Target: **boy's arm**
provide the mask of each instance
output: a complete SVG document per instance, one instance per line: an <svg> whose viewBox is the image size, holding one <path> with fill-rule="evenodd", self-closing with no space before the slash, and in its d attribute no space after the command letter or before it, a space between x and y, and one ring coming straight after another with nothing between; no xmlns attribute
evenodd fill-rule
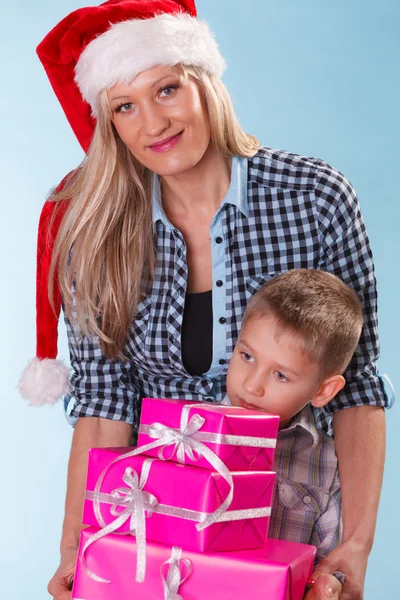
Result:
<svg viewBox="0 0 400 600"><path fill-rule="evenodd" d="M317 572L343 571L347 578L339 600L362 600L364 583L368 558L373 542L379 501L382 483L385 452L385 414L381 407L363 406L337 412L334 416L334 428L342 494L343 522L343 534L342 543L325 558L317 568Z"/></svg>

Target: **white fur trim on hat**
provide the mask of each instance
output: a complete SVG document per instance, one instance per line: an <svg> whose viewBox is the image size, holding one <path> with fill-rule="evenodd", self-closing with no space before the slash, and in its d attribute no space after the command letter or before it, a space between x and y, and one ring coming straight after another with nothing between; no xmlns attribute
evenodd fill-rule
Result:
<svg viewBox="0 0 400 600"><path fill-rule="evenodd" d="M28 364L24 370L18 385L19 391L22 397L29 401L30 405L35 405L40 406L46 404L53 404L63 396L68 393L69 387L69 371L66 365L60 360L44 358L42 361L35 356Z"/></svg>
<svg viewBox="0 0 400 600"><path fill-rule="evenodd" d="M184 14L161 14L149 19L134 19L114 24L104 33L89 43L79 58L75 70L75 79L83 98L91 105L93 117L97 117L97 103L99 92L112 87L117 83L130 83L141 72L158 65L169 65L182 64L203 67L207 72L221 76L226 66L217 44L206 22Z"/></svg>

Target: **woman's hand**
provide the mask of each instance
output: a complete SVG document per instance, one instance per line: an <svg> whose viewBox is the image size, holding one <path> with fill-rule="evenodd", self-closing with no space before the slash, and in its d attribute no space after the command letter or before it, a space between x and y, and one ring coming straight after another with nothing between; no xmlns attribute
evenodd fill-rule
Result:
<svg viewBox="0 0 400 600"><path fill-rule="evenodd" d="M336 577L330 574L314 572L316 573L310 578L315 580L310 590L304 595L304 600L339 600L340 595L342 588L342 586Z"/></svg>
<svg viewBox="0 0 400 600"><path fill-rule="evenodd" d="M62 550L60 564L48 585L48 591L54 600L71 600L71 592L75 569L78 549L77 547L70 547Z"/></svg>
<svg viewBox="0 0 400 600"><path fill-rule="evenodd" d="M320 577L323 574L330 574L335 571L339 571L345 574L346 580L343 586L343 590L340 595L340 600L363 600L364 596L363 591L369 551L361 545L348 540L337 547L319 564L312 578ZM319 598L319 595L314 598Z"/></svg>

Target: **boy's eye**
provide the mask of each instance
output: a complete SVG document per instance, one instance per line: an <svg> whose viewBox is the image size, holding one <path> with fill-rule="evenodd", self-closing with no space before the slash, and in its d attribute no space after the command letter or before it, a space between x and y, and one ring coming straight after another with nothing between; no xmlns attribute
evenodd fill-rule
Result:
<svg viewBox="0 0 400 600"><path fill-rule="evenodd" d="M133 103L123 103L119 105L114 109L115 114L116 113L124 113L129 112L133 109L134 105Z"/></svg>
<svg viewBox="0 0 400 600"><path fill-rule="evenodd" d="M282 372L278 371L274 372L275 376L278 380L279 381L283 382L288 381L288 379Z"/></svg>
<svg viewBox="0 0 400 600"><path fill-rule="evenodd" d="M255 359L254 358L251 354L245 352L241 352L241 355L244 361L245 360L247 362L254 362Z"/></svg>

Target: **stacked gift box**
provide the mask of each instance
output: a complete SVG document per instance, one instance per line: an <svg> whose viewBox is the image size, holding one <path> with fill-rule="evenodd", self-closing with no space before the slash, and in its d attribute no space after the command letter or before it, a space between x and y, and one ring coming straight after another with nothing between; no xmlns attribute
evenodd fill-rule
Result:
<svg viewBox="0 0 400 600"><path fill-rule="evenodd" d="M226 406L163 399L143 399L137 448L90 449L83 523L92 526L82 531L72 598L76 600L127 600L134 597L152 600L197 600L218 597L222 600L249 597L282 600L301 600L307 578L312 570L315 552L315 547L267 539L275 476L273 464L279 420L277 416Z"/></svg>

